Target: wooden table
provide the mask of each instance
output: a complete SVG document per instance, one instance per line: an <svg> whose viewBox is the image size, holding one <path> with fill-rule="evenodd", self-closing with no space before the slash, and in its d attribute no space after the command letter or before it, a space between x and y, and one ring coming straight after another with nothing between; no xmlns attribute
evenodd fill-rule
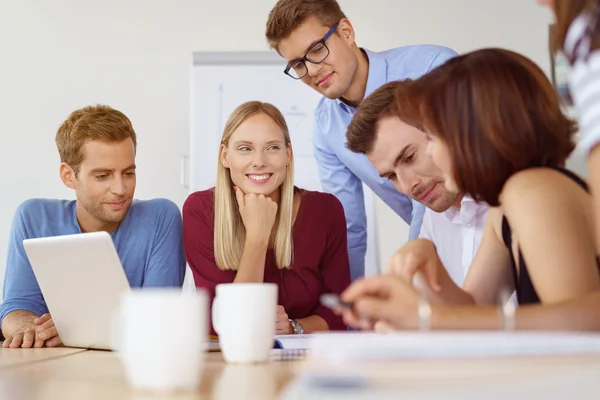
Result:
<svg viewBox="0 0 600 400"><path fill-rule="evenodd" d="M64 349L0 349L0 358L15 359L21 357L32 361L34 351L37 357L37 362L23 363L14 363L11 367L0 370L0 400L39 399L49 400L60 399L227 399L273 399L294 376L296 367L302 363L298 361L275 361L263 364L247 365L227 365L219 352L206 353L202 383L198 393L184 394L162 394L137 393L128 386L121 363L116 353L105 351L85 351ZM61 357L55 350L63 350Z"/></svg>
<svg viewBox="0 0 600 400"><path fill-rule="evenodd" d="M271 361L265 364L245 365L226 364L219 353L206 353L202 384L197 393L177 394L152 394L135 392L128 386L121 363L116 353L104 351L85 351L64 348L60 349L0 349L0 358L4 363L0 373L0 399L14 400L29 399L53 400L58 399L154 399L255 399L266 400L280 398L299 400L328 398L333 399L409 398L432 399L479 399L560 398L597 399L600 391L600 355L571 356L490 358L484 359L412 360L372 364L320 365L305 361ZM348 391L339 388L331 389L301 387L294 378L312 374L359 374L368 380L370 387Z"/></svg>
<svg viewBox="0 0 600 400"><path fill-rule="evenodd" d="M41 349L27 349L28 351L22 351L26 349L1 349L0 347L0 371L7 368L17 366L17 365L28 364L62 357L86 351L82 349L67 348Z"/></svg>

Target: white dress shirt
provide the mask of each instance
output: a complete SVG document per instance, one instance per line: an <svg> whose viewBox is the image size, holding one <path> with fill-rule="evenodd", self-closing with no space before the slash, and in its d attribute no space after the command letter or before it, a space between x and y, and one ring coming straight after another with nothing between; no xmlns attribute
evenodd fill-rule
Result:
<svg viewBox="0 0 600 400"><path fill-rule="evenodd" d="M424 214L420 237L431 240L436 246L438 255L453 281L461 287L481 241L490 206L486 203L477 203L469 196L465 195L461 201L460 210L453 206L449 209L441 213L435 212L428 208Z"/></svg>

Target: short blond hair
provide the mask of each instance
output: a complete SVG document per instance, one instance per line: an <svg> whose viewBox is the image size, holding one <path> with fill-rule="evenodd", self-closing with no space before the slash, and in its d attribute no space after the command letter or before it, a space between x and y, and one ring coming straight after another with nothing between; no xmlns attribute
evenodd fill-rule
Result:
<svg viewBox="0 0 600 400"><path fill-rule="evenodd" d="M83 155L81 151L82 146L88 141L93 140L98 140L112 142L119 142L131 138L135 147L137 144L135 132L129 119L125 114L106 105L89 106L73 111L58 129L55 139L61 161L69 165L77 172L79 166L83 160Z"/></svg>
<svg viewBox="0 0 600 400"><path fill-rule="evenodd" d="M278 47L281 40L287 38L294 30L311 16L315 16L323 26L331 27L345 16L336 0L279 0L271 11L266 24L266 37L270 47L278 51Z"/></svg>

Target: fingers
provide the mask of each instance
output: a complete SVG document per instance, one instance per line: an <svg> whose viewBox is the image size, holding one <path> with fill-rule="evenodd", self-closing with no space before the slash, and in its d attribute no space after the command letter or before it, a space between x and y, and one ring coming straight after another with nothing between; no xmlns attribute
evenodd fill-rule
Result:
<svg viewBox="0 0 600 400"><path fill-rule="evenodd" d="M20 332L13 335L10 345L10 348L17 348L21 347L23 339L23 334L24 333Z"/></svg>
<svg viewBox="0 0 600 400"><path fill-rule="evenodd" d="M42 340L47 340L52 338L59 335L58 334L56 327L53 326L49 328L44 330L38 330L38 337Z"/></svg>
<svg viewBox="0 0 600 400"><path fill-rule="evenodd" d="M241 189L236 186L234 186L234 190L239 208L241 210L243 210L245 206L245 195Z"/></svg>
<svg viewBox="0 0 600 400"><path fill-rule="evenodd" d="M280 335L283 334L289 334L290 332L290 325L288 320L282 321L278 321L278 322L276 326L276 334Z"/></svg>
<svg viewBox="0 0 600 400"><path fill-rule="evenodd" d="M35 319L34 320L34 324L38 325L42 325L43 324L49 320L51 320L51 315L48 313L46 313L41 316Z"/></svg>
<svg viewBox="0 0 600 400"><path fill-rule="evenodd" d="M384 300L372 297L365 297L356 301L353 310L343 309L343 318L346 324L365 330L388 328L388 331L392 330L390 325L386 323L382 323L380 320L387 318L390 313L390 308L394 307L388 300Z"/></svg>
<svg viewBox="0 0 600 400"><path fill-rule="evenodd" d="M345 323L349 326L363 330L374 330L374 321L360 315L353 309L344 308L341 312L342 313L342 317Z"/></svg>
<svg viewBox="0 0 600 400"><path fill-rule="evenodd" d="M284 307L280 305L278 305L276 319L277 317L277 322L283 321L288 322L288 320L289 318L287 313L286 312Z"/></svg>
<svg viewBox="0 0 600 400"><path fill-rule="evenodd" d="M387 268L388 273L402 278L407 282L411 282L413 275L422 267L426 260L419 254L415 254L415 252L411 251L409 246L407 249L403 248L396 252L389 260Z"/></svg>
<svg viewBox="0 0 600 400"><path fill-rule="evenodd" d="M9 348L12 340L12 338L6 338L3 343L2 346L4 348Z"/></svg>
<svg viewBox="0 0 600 400"><path fill-rule="evenodd" d="M46 341L45 342L45 346L48 347L56 347L61 345L62 343L60 336L56 336L51 339Z"/></svg>
<svg viewBox="0 0 600 400"><path fill-rule="evenodd" d="M390 308L394 306L388 301L383 299L372 297L365 297L357 301L355 305L355 313L359 318L359 322L364 325L365 321L373 321L386 320L389 318Z"/></svg>
<svg viewBox="0 0 600 400"><path fill-rule="evenodd" d="M380 333L390 333L395 331L396 329L390 324L384 321L379 321L374 324L374 328L375 332Z"/></svg>
<svg viewBox="0 0 600 400"><path fill-rule="evenodd" d="M53 320L50 318L41 324L37 329L38 332L42 332L43 331L51 328L55 326Z"/></svg>
<svg viewBox="0 0 600 400"><path fill-rule="evenodd" d="M24 348L30 348L33 346L35 337L35 332L32 330L28 330L24 332L21 347Z"/></svg>
<svg viewBox="0 0 600 400"><path fill-rule="evenodd" d="M290 327L288 314L286 312L284 307L280 305L277 306L276 327L276 334L290 334Z"/></svg>
<svg viewBox="0 0 600 400"><path fill-rule="evenodd" d="M358 279L347 289L342 293L341 298L342 301L353 303L352 309L344 308L342 311L342 316L345 322L349 325L369 330L373 328L373 323L380 318L371 318L370 316L361 314L359 309L355 306L366 298L378 298L384 301L388 301L391 286L398 278L387 275L376 276L365 279Z"/></svg>
<svg viewBox="0 0 600 400"><path fill-rule="evenodd" d="M386 274L397 275L401 274L402 270L403 262L405 247L402 247L393 254L388 261L386 265Z"/></svg>
<svg viewBox="0 0 600 400"><path fill-rule="evenodd" d="M45 342L45 340L42 340L38 334L37 336L36 334L35 339L33 346L35 348L41 348L44 346Z"/></svg>
<svg viewBox="0 0 600 400"><path fill-rule="evenodd" d="M364 296L373 296L387 298L390 292L390 286L398 279L391 276L380 275L382 276L373 276L373 277L357 279L353 284L344 291L340 297L342 301L349 302L354 302L358 299Z"/></svg>
<svg viewBox="0 0 600 400"><path fill-rule="evenodd" d="M386 266L386 273L392 275L399 276L407 283L413 283L414 277L420 273L426 275L422 278L422 283L427 285L434 292L439 293L442 289L439 283L439 268L444 268L439 263L439 258L434 246L430 241L417 239L410 242L398 251L391 257Z"/></svg>

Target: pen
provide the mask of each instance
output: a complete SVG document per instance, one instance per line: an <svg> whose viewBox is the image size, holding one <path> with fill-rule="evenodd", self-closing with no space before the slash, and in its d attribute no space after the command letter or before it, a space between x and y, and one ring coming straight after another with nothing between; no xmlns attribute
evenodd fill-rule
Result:
<svg viewBox="0 0 600 400"><path fill-rule="evenodd" d="M342 308L351 309L353 308L353 303L349 302L343 302L337 294L329 293L320 295L320 300L321 304L333 310Z"/></svg>

